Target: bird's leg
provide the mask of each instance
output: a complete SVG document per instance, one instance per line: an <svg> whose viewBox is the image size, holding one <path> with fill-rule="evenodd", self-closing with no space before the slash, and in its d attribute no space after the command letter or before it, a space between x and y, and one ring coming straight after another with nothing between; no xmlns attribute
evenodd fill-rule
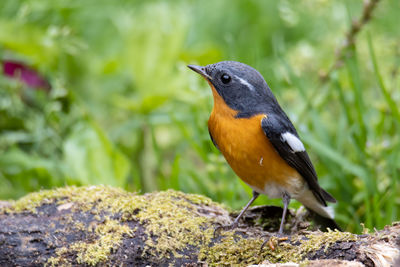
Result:
<svg viewBox="0 0 400 267"><path fill-rule="evenodd" d="M280 236L281 235L283 234L283 227L287 211L289 203L290 203L291 198L289 194L285 192L284 191L282 199L284 205L283 212L280 227L278 232Z"/></svg>
<svg viewBox="0 0 400 267"><path fill-rule="evenodd" d="M260 249L260 252L267 243L270 248L271 250L275 250L275 246L279 244L279 242L285 241L289 238L287 237L283 237L283 228L287 211L291 198L289 194L286 192L284 192L282 197L283 203L284 204L280 227L277 235L271 234L267 235L269 236L263 243Z"/></svg>
<svg viewBox="0 0 400 267"><path fill-rule="evenodd" d="M246 205L241 211L232 224L227 225L223 226L219 226L215 228L214 233L214 238L218 232L223 229L226 230L232 229L237 227L239 221L242 216L252 203L256 200L259 195L259 193L255 191L253 191L253 195L249 202Z"/></svg>

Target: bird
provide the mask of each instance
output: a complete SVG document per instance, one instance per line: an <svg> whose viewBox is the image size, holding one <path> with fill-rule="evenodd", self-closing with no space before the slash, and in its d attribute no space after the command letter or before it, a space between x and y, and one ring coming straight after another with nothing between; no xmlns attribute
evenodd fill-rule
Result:
<svg viewBox="0 0 400 267"><path fill-rule="evenodd" d="M287 209L291 199L296 199L315 214L324 227L328 228L341 230L334 218L333 208L327 205L327 202L335 203L336 199L319 185L316 171L294 126L279 104L264 78L257 70L246 64L234 61L223 61L205 66L187 65L190 69L201 75L208 83L211 88L214 102L208 122L208 128L211 141L222 154L237 176L252 189L252 197L232 223L216 229L232 229L238 226L239 220L261 193L271 198L281 198L283 202L283 211L278 234L282 236Z"/></svg>

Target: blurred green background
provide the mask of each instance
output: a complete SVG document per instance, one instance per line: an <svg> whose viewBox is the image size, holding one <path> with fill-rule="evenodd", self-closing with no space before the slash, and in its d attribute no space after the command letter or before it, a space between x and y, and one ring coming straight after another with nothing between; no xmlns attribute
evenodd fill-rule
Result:
<svg viewBox="0 0 400 267"><path fill-rule="evenodd" d="M352 21L362 15L362 1L246 1L234 0L208 1L48 0L1 0L0 5L0 59L18 61L32 67L47 78L51 85L49 92L28 86L19 80L0 75L0 199L17 198L31 191L65 185L105 184L122 187L132 191L145 192L170 188L204 195L239 210L248 200L251 192L234 174L209 139L206 122L212 107L212 95L205 81L187 68L187 64L208 64L223 60L235 60L249 64L260 71L297 128L313 160L323 187L337 198L337 219L347 230L359 232L361 221L369 228L380 228L400 218L400 148L399 81L400 53L399 0L388 0L379 2L372 19L361 31L354 47L349 48L342 66L330 73L324 82L320 76L326 74L336 60L335 52L342 44ZM262 196L256 204L282 204ZM300 206L293 201L292 207Z"/></svg>

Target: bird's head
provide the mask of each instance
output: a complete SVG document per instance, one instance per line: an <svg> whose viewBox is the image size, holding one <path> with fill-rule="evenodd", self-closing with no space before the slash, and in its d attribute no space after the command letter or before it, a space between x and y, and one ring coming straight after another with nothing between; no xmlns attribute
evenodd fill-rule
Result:
<svg viewBox="0 0 400 267"><path fill-rule="evenodd" d="M213 90L214 98L220 96L229 107L241 114L260 113L261 109L270 101L276 101L262 75L255 69L243 63L232 61L224 61L204 66L188 65L188 67L203 76L208 82Z"/></svg>

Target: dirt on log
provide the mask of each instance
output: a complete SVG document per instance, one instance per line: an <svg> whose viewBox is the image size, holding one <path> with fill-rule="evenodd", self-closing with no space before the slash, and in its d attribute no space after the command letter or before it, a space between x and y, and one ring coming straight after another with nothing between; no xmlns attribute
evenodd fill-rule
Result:
<svg viewBox="0 0 400 267"><path fill-rule="evenodd" d="M236 213L230 213L221 205L203 196L188 194L171 190L141 195L105 186L92 186L90 187L68 187L32 193L14 202L0 201L0 266L58 266L62 265L99 266L182 266L258 265L267 266L272 263L285 264L280 266L362 266L396 266L399 255L400 233L400 223L387 226L384 230L362 235L333 231L323 233L314 229L304 211L290 211L285 229L286 236L281 237L271 234L278 230L282 208L270 206L261 206L250 209L235 230L223 231L214 237L213 233L216 226L231 223ZM261 250L261 246L266 238L270 239Z"/></svg>

